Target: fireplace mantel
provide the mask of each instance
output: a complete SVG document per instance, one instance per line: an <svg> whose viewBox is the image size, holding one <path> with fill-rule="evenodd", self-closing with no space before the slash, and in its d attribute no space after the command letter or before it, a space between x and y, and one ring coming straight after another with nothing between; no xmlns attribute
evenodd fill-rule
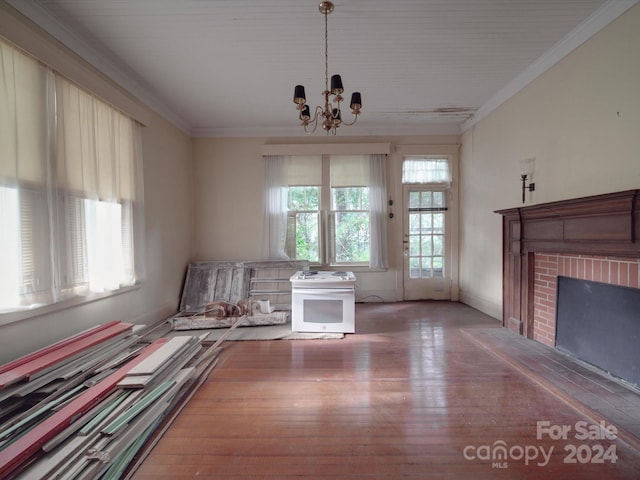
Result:
<svg viewBox="0 0 640 480"><path fill-rule="evenodd" d="M535 253L546 252L640 258L640 189L619 192L496 211L503 216L503 323L506 328L533 339L533 266Z"/></svg>

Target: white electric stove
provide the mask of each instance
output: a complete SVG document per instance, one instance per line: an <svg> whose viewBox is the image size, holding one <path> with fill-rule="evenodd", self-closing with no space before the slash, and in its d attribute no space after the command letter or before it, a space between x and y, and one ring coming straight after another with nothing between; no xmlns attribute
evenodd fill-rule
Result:
<svg viewBox="0 0 640 480"><path fill-rule="evenodd" d="M355 333L355 293L356 277L352 272L314 271L298 271L290 279L292 286L292 330L299 332L332 332Z"/></svg>

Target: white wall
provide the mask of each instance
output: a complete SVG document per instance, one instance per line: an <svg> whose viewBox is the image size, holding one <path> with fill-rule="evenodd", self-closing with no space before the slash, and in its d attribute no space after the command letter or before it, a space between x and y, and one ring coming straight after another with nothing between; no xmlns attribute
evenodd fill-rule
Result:
<svg viewBox="0 0 640 480"><path fill-rule="evenodd" d="M192 158L192 142L191 138L145 107L130 100L130 107L145 118L146 124L143 135L146 246L147 279L135 290L87 304L0 326L0 364L97 324L117 319L137 323L150 323L159 321L176 310L186 266L191 259L193 231ZM101 85L108 91L112 84L94 72L88 72L85 64L58 46L49 50L45 47L40 58L44 61L60 62L83 70L83 75L96 85ZM0 10L0 25L10 21L10 28L17 38L23 35L31 42L39 35L41 44L47 47L50 40L27 23L23 23L3 4ZM53 58L44 58L49 52ZM7 34L8 29L3 28L2 33Z"/></svg>
<svg viewBox="0 0 640 480"><path fill-rule="evenodd" d="M640 188L640 55L636 52L640 42L640 4L631 9L530 84L491 114L464 133L461 152L461 298L467 303L496 317L501 317L502 300L501 239L501 217L493 211L521 206L520 160L535 156L535 192L527 195L527 204L540 203L617 191Z"/></svg>
<svg viewBox="0 0 640 480"><path fill-rule="evenodd" d="M358 278L358 300L368 296L375 295L387 301L397 301L402 299L403 276L402 271L402 191L400 183L401 162L403 149L412 153L434 154L443 151L443 145L458 145L459 136L355 137L328 137L307 135L297 138L256 138L194 139L194 164L196 205L195 210L195 258L201 260L260 260L262 247L263 185L264 169L261 149L264 144L345 143L392 143L392 149L387 167L389 197L394 200L394 218L388 220L389 269L385 272L355 271Z"/></svg>

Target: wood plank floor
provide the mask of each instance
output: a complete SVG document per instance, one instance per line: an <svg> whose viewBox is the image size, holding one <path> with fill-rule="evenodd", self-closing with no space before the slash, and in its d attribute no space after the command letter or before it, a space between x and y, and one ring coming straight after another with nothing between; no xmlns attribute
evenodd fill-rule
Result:
<svg viewBox="0 0 640 480"><path fill-rule="evenodd" d="M525 370L488 348L487 332L505 333L496 321L462 304L445 302L408 302L391 304L359 304L356 308L356 333L341 340L255 341L228 342L218 365L133 476L136 480L209 478L214 479L488 479L640 479L640 452L611 431L616 426L603 419L609 438L581 440L581 431L604 437L602 428L594 426L593 417ZM566 438L552 437L568 427ZM539 432L538 422L547 422L547 430ZM527 355L525 345L517 350L522 358ZM506 450L506 458L491 456Z"/></svg>

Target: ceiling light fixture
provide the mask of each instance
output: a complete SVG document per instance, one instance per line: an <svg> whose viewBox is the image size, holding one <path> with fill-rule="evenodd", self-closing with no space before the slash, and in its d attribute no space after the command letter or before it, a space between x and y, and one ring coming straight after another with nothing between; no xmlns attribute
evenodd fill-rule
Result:
<svg viewBox="0 0 640 480"><path fill-rule="evenodd" d="M344 99L341 95L344 91L340 75L336 74L331 77L331 82L329 90L328 63L328 16L334 9L334 4L329 1L322 1L319 5L319 11L324 15L325 21L325 76L324 107L320 106L315 107L313 118L311 116L310 109L306 102L306 98L304 86L296 84L293 99L299 112L299 118L306 133L313 133L316 129L321 118L323 130L334 135L341 124L352 125L357 121L362 105L360 92L353 92L350 105L354 119L349 123L343 122L340 106Z"/></svg>

